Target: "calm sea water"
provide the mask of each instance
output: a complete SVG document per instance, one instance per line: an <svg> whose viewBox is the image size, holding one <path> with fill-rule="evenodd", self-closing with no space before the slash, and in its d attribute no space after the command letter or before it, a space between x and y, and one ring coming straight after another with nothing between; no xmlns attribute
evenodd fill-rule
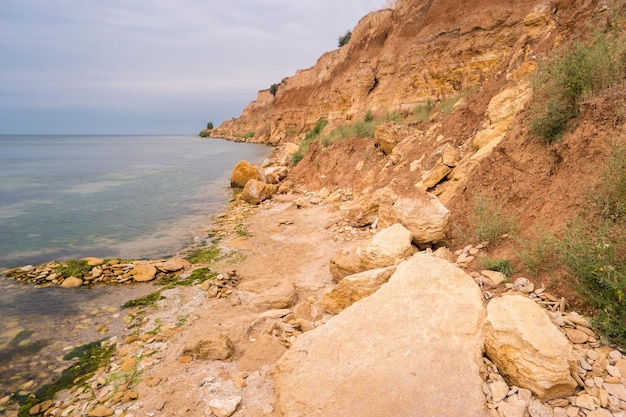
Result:
<svg viewBox="0 0 626 417"><path fill-rule="evenodd" d="M258 164L269 154L269 147L193 137L147 136L0 136L0 268L43 263L54 259L77 258L88 256L135 258L152 258L171 255L198 236L204 237L212 216L224 210L232 192L229 188L229 178L233 166L242 158ZM155 290L151 284L97 286L93 288L67 289L56 287L38 287L0 278L0 398L18 390L20 385L34 381L33 390L50 381L67 365L58 359L67 348L125 332L124 312L118 309L124 302Z"/></svg>
<svg viewBox="0 0 626 417"><path fill-rule="evenodd" d="M191 230L207 222L211 215L223 208L230 195L228 179L233 166L242 159L260 162L268 153L268 147L195 137L145 136L0 136L0 268L41 263L54 259L94 256L103 257L157 257L171 254L193 235Z"/></svg>

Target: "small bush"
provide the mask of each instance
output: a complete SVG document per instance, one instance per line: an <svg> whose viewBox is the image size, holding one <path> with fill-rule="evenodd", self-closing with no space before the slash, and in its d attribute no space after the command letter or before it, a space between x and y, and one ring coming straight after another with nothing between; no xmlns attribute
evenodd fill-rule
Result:
<svg viewBox="0 0 626 417"><path fill-rule="evenodd" d="M510 260L506 259L498 258L484 258L480 261L483 268L488 270L501 272L505 277L510 278L510 277L514 270Z"/></svg>
<svg viewBox="0 0 626 417"><path fill-rule="evenodd" d="M546 59L540 63L533 82L535 99L530 107L530 132L544 143L551 143L560 139L572 119L578 115L578 106L581 99L595 94L623 80L626 70L626 42L615 33L597 33L587 42L578 41L571 45L557 50Z"/></svg>
<svg viewBox="0 0 626 417"><path fill-rule="evenodd" d="M600 195L595 198L602 210L602 215L606 220L626 222L626 147L613 144L607 162L603 165L602 174L601 191Z"/></svg>
<svg viewBox="0 0 626 417"><path fill-rule="evenodd" d="M279 84L272 84L270 87L269 92L274 96L275 96L278 90Z"/></svg>
<svg viewBox="0 0 626 417"><path fill-rule="evenodd" d="M543 230L538 230L537 235L530 241L524 241L520 240L521 248L518 255L522 263L525 265L529 272L536 276L543 272L551 270L558 265L557 248L557 241L555 237L549 233Z"/></svg>
<svg viewBox="0 0 626 417"><path fill-rule="evenodd" d="M339 36L338 41L338 47L340 48L347 44L350 41L352 33L349 29L344 35Z"/></svg>
<svg viewBox="0 0 626 417"><path fill-rule="evenodd" d="M585 226L588 222L579 219L567 232L560 246L563 259L570 272L576 277L578 294L584 302L596 309L596 316L593 320L594 325L599 333L622 347L626 347L626 272L626 235L623 228L618 228L610 221L605 221L599 228L595 227L589 231Z"/></svg>
<svg viewBox="0 0 626 417"><path fill-rule="evenodd" d="M305 140L313 140L317 138L325 127L328 125L328 121L324 118L320 118L313 127L307 134L305 137Z"/></svg>
<svg viewBox="0 0 626 417"><path fill-rule="evenodd" d="M492 197L476 193L473 196L473 204L472 211L470 215L470 221L475 241L484 242L490 245L495 245L507 234L515 232L517 228L512 214L505 212L503 205Z"/></svg>

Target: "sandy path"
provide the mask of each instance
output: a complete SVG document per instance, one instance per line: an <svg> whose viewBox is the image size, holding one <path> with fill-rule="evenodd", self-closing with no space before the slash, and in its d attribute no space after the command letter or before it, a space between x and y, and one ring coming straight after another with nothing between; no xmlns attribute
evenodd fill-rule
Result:
<svg viewBox="0 0 626 417"><path fill-rule="evenodd" d="M143 327L144 332L156 321L164 323L177 317L189 318L183 330L163 342L160 352L144 363L145 368L141 380L135 390L140 396L127 410L129 414L155 416L198 416L211 415L208 403L215 398L227 399L238 395L244 399L234 415L249 416L273 416L274 388L271 372L273 363L263 364L261 360L246 373L237 366L244 354L274 320L261 317L262 311L249 303L242 303L236 290L232 296L223 299L209 298L198 287L172 289ZM329 258L341 248L341 243L334 240L328 227L341 219L341 212L334 207L325 205L300 208L289 202L271 202L254 209L242 219L230 209L221 227L232 231L219 243L227 249L238 249L246 255L246 259L236 264L221 265L222 271L236 269L242 283L254 280L270 286L277 282L291 281L295 286L299 301L315 302L313 309L325 291L332 286L332 278L328 270ZM235 345L235 353L229 361L209 361L197 360L181 364L180 355L186 343L217 333L228 335ZM242 222L250 235L242 237L233 232L234 223ZM152 388L146 381L160 381Z"/></svg>

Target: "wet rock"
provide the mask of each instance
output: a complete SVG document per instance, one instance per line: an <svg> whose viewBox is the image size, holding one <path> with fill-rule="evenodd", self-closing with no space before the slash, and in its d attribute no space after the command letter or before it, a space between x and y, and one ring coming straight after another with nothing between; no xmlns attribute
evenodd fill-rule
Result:
<svg viewBox="0 0 626 417"><path fill-rule="evenodd" d="M190 262L184 259L180 258L172 258L162 263L157 265L158 269L163 272L174 272L189 269L191 266Z"/></svg>
<svg viewBox="0 0 626 417"><path fill-rule="evenodd" d="M131 272L134 281L141 282L153 281L156 277L157 270L155 266L150 264L135 264Z"/></svg>
<svg viewBox="0 0 626 417"><path fill-rule="evenodd" d="M72 276L67 278L62 282L61 286L65 288L77 288L83 285L83 280L79 278Z"/></svg>

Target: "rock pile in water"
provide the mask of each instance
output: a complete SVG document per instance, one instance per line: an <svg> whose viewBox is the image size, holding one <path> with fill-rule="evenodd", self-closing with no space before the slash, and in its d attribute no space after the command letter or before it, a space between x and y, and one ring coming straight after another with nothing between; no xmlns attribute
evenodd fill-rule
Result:
<svg viewBox="0 0 626 417"><path fill-rule="evenodd" d="M117 259L105 260L91 257L72 262L81 266L74 275L68 275L65 262L54 261L35 266L29 265L18 268L6 270L5 275L20 282L29 282L39 285L58 285L69 288L100 283L120 283L143 282L151 281L161 277L167 276L173 273L186 271L191 268L191 264L186 260L178 258L144 261L146 260L137 260L128 262Z"/></svg>

